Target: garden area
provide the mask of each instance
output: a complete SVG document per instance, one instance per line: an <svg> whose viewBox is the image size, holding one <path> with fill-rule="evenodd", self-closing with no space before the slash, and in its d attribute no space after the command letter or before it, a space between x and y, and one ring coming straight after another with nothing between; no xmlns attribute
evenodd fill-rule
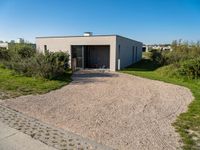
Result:
<svg viewBox="0 0 200 150"><path fill-rule="evenodd" d="M66 52L51 52L47 51L43 53L37 51L32 44L13 44L15 43L9 45L9 49L5 49L1 48L0 51L0 99L5 99L19 96L23 95L34 94L39 94L48 92L52 90L57 89L67 84L71 81L71 71L68 64L69 56Z"/></svg>

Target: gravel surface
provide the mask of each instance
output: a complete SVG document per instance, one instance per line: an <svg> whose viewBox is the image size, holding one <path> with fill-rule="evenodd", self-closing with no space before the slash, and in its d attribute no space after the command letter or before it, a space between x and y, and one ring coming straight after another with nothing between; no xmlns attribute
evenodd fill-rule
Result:
<svg viewBox="0 0 200 150"><path fill-rule="evenodd" d="M62 88L46 94L33 96L34 95L20 97L0 102L4 105L55 126L80 135L117 149L125 149L136 150L141 149L168 150L179 149L181 145L180 137L175 131L171 124L175 121L176 117L181 113L186 111L188 104L192 101L193 97L189 89L174 85L142 78L120 73L113 73L94 71L80 71L73 75L74 81Z"/></svg>

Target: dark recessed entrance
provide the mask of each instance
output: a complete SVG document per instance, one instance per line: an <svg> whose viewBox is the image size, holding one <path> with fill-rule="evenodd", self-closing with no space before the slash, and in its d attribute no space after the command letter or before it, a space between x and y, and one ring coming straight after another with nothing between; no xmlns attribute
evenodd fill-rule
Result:
<svg viewBox="0 0 200 150"><path fill-rule="evenodd" d="M85 64L85 68L108 68L111 66L109 65L110 59L110 47L108 46L84 46L84 52L85 60L84 58Z"/></svg>
<svg viewBox="0 0 200 150"><path fill-rule="evenodd" d="M85 46L72 46L71 52L72 56L72 60L75 60L76 62L76 68L106 68L106 69L110 68L110 46L106 45L107 46L98 45L92 46L94 45L87 45Z"/></svg>

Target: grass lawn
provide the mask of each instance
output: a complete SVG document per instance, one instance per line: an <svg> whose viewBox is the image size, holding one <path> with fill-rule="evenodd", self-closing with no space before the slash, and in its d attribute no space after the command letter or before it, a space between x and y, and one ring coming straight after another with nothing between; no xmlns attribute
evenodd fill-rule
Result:
<svg viewBox="0 0 200 150"><path fill-rule="evenodd" d="M23 75L18 75L11 70L0 67L0 99L4 99L8 98L15 97L23 95L34 94L40 94L48 92L59 88L67 84L71 81L71 73L66 74L66 76L56 80L48 80L40 78L29 77L21 76Z"/></svg>
<svg viewBox="0 0 200 150"><path fill-rule="evenodd" d="M132 66L121 71L121 72L130 74L147 78L155 80L158 80L183 86L184 86L190 89L193 94L195 98L193 102L189 105L189 108L187 112L180 115L177 119L175 123L173 124L178 132L179 132L182 138L184 144L183 149L188 150L196 149L200 150L200 80L196 80L188 79L181 77L168 76L165 71L168 70L168 72L174 70L169 70L169 66L168 68L167 66L159 68L159 66L153 62L147 59L145 59L140 62Z"/></svg>

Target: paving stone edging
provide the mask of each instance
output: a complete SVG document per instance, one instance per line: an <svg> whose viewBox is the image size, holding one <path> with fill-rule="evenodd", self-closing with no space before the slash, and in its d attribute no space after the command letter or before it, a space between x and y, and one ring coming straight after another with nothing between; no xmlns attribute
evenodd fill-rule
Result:
<svg viewBox="0 0 200 150"><path fill-rule="evenodd" d="M76 150L74 149L81 150L112 150L112 148L100 144L93 141L70 132L59 129L44 123L36 119L27 116L10 108L0 105L0 121L10 126L11 127L21 131L22 132L30 136L35 139L40 141L48 145L60 150L66 150L70 149Z"/></svg>

